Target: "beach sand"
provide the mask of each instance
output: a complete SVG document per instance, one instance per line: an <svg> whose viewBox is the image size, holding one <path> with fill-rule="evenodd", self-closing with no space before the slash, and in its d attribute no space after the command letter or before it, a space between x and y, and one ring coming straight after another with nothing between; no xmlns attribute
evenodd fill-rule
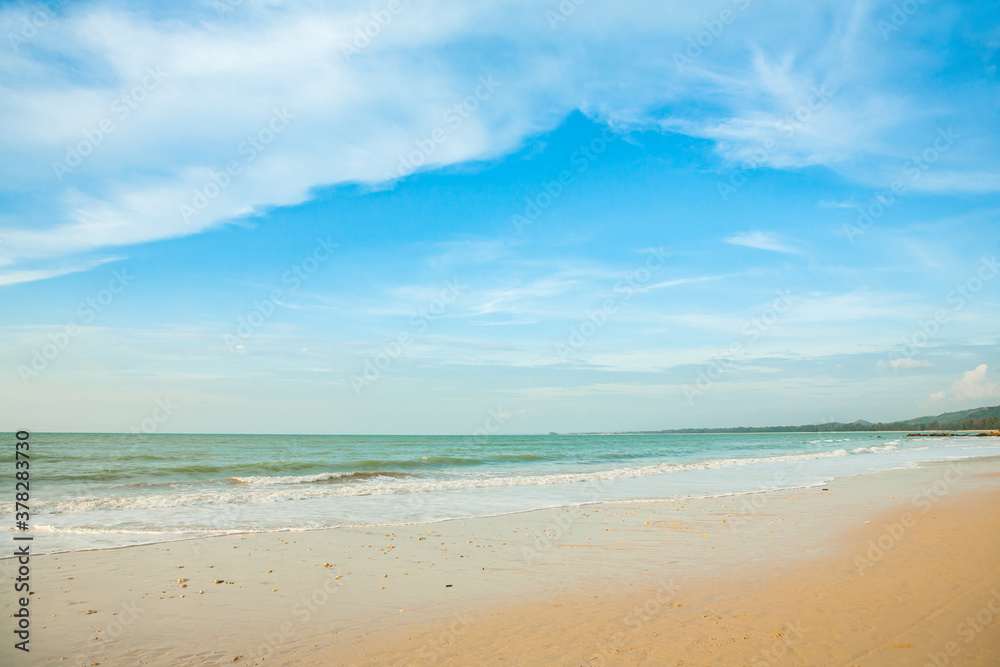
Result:
<svg viewBox="0 0 1000 667"><path fill-rule="evenodd" d="M1000 664L1000 458L985 458L841 479L821 487L696 500L610 503L417 525L237 535L126 548L32 557L31 654L14 651L9 629L0 651L3 664L118 665L135 664L342 665L995 665ZM4 576L13 577L15 562L5 558L0 564ZM5 615L14 612L12 594L4 593Z"/></svg>

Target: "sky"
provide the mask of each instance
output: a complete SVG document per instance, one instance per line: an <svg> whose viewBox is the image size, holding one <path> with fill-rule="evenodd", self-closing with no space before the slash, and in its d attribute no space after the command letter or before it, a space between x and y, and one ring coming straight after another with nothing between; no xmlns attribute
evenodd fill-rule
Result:
<svg viewBox="0 0 1000 667"><path fill-rule="evenodd" d="M0 430L131 432L514 434L891 420L1000 403L1000 121L1000 8L991 3L743 0L656 3L534 0L279 2L223 0L192 2L0 2Z"/></svg>

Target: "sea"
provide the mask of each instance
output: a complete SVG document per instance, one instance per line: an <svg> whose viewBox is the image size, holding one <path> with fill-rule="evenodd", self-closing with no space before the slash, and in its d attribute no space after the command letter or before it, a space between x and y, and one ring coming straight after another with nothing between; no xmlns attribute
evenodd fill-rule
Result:
<svg viewBox="0 0 1000 667"><path fill-rule="evenodd" d="M33 553L96 549L234 533L306 530L339 526L386 526L505 514L544 508L612 501L726 496L821 485L836 478L913 467L922 463L1000 454L1000 437L908 437L899 433L849 433L527 435L523 436L389 436L106 434L30 434L30 529L25 533L14 528L14 457L3 470L2 516L10 518L3 530L33 535ZM1 436L13 449L14 433Z"/></svg>

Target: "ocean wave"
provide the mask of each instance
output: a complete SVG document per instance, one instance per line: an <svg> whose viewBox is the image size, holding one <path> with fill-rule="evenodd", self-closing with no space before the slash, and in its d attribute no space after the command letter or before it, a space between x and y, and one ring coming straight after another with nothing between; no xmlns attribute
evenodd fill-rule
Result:
<svg viewBox="0 0 1000 667"><path fill-rule="evenodd" d="M105 535L109 534L122 535L153 535L157 536L170 535L184 536L193 532L209 534L217 534L221 535L246 532L240 529L201 529L192 530L185 528L176 530L136 529L128 529L104 526L91 528L75 526L71 527L50 525L33 525L30 530L37 533L58 534ZM12 526L10 530L16 530Z"/></svg>
<svg viewBox="0 0 1000 667"><path fill-rule="evenodd" d="M396 471L354 471L352 472L325 472L311 475L295 476L261 476L231 477L225 480L238 485L252 485L265 486L291 484L304 484L325 482L330 483L345 481L365 480L375 478L403 478L416 477L413 474Z"/></svg>
<svg viewBox="0 0 1000 667"><path fill-rule="evenodd" d="M874 453L880 453L898 450L896 446L891 444L881 446L861 447L851 450L853 454Z"/></svg>
<svg viewBox="0 0 1000 667"><path fill-rule="evenodd" d="M467 466L479 466L492 463L517 462L533 462L563 459L566 454L562 452L554 452L545 454L529 453L507 454L494 454L481 456L431 455L421 456L408 459L368 459L346 462L342 464L346 467L367 470L454 467Z"/></svg>
<svg viewBox="0 0 1000 667"><path fill-rule="evenodd" d="M142 510L184 507L242 505L322 498L421 493L485 488L590 483L677 473L683 471L728 468L759 464L821 459L852 455L846 449L840 449L830 452L806 453L767 457L724 459L687 463L665 463L589 472L524 475L466 476L448 479L430 478L389 471L372 471L341 473L333 472L303 476L233 478L233 486L239 490L226 491L217 486L173 494L120 497L89 497L36 503L36 509L56 514L63 514L103 510ZM346 478L364 480L355 484L330 484Z"/></svg>
<svg viewBox="0 0 1000 667"><path fill-rule="evenodd" d="M645 465L573 472L538 471L534 473L504 474L503 469L454 471L443 470L424 474L418 474L395 470L330 471L303 475L258 475L153 483L135 493L131 488L128 493L114 492L117 487L93 486L78 495L34 503L35 514L73 514L83 512L109 510L157 510L171 508L203 509L218 512L220 507L355 496L404 495L502 487L534 487L550 485L591 483L670 474L693 470L706 470L781 463L889 453L898 450L896 440L872 446L770 456L720 459L689 462L663 462ZM13 504L0 504L0 512L12 512Z"/></svg>

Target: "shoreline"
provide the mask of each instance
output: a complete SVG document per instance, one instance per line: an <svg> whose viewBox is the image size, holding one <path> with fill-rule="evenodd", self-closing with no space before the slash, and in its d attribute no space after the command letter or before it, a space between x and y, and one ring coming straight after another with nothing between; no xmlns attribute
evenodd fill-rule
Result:
<svg viewBox="0 0 1000 667"><path fill-rule="evenodd" d="M972 435L978 437L1000 437L1000 431L989 429L954 429L950 430L934 429L923 431L915 431L911 429L902 429L900 430L852 430L830 431L742 431L710 430L690 432L686 431L654 431L591 433L568 433L556 435L597 435L601 436L614 435L786 435L809 434L879 434L883 433L902 434L906 437L950 436L961 437Z"/></svg>
<svg viewBox="0 0 1000 667"><path fill-rule="evenodd" d="M602 503L661 502L750 495L765 492L800 489L827 483L835 479L844 479L860 475L868 475L925 464L929 461L916 461L902 465L856 473L831 473L822 477L816 477L817 481L809 481L783 486L779 489L758 487L731 491L722 491L663 497L645 496L582 500L574 502L559 499L552 503L488 513L445 516L408 522L392 521L365 523L343 523L330 525L286 528L236 529L205 534L187 534L183 532L149 531L149 535L170 536L163 539L152 539L147 541L71 548L63 548L38 554L47 555L120 549L132 547L174 543L195 540L231 537L235 535L252 535L290 533L300 533L336 529L361 528L388 528L439 523L444 521L469 520L517 515L522 513L571 507L579 507ZM830 452L778 455L761 459L754 458L711 461L705 463L683 464L695 468L713 463L725 463L737 466L765 463L781 465L789 461L803 459L819 459L845 452L838 450ZM48 533L42 533L39 542L44 542L44 535L94 534L98 537L141 533L89 531L79 533L70 529L58 529ZM633 477L627 475L616 482L628 479L649 480L655 475L640 475ZM984 457L980 452L956 458L960 460L971 460ZM0 563L13 557L9 555L0 555ZM574 488L574 483L566 482L565 488ZM938 460L954 460L956 457Z"/></svg>
<svg viewBox="0 0 1000 667"><path fill-rule="evenodd" d="M855 539L854 533L913 495L947 479L948 469L963 470L931 509L963 502L962 497L1000 489L1000 457L981 457L835 479L820 486L697 499L618 501L418 524L238 534L33 557L34 608L33 657L47 664L80 658L79 664L198 664L209 660L249 664L292 664L464 664L438 645L432 662L412 655L410 637L426 637L461 619L463 642L486 641L492 634L475 630L518 608L525 619L542 609L585 608L588 601L574 595L608 595L602 608L632 591L649 591L668 581L683 587L682 604L724 593L714 583L722 573L745 588L774 576L776 571L830 561ZM997 517L1000 503L991 505L986 517ZM577 619L558 631L575 631Z"/></svg>
<svg viewBox="0 0 1000 667"><path fill-rule="evenodd" d="M335 664L458 664L470 655L509 659L501 664L530 664L587 665L649 664L668 665L792 664L862 666L995 664L1000 657L1000 562L1000 466L994 461L965 475L985 481L976 488L947 489L915 520L907 504L879 508L869 519L841 534L843 540L827 552L744 570L734 577L719 573L703 578L648 580L644 588L631 594L599 587L560 596L558 605L539 598L493 609L462 624L432 623L379 636L367 650L332 648L321 657L300 657L305 665L321 665L333 655ZM405 660L414 648L427 654L428 646L435 659L426 662ZM942 476L922 491L941 489ZM518 637L518 643L497 641L496 637ZM934 492L918 496L930 504Z"/></svg>
<svg viewBox="0 0 1000 667"><path fill-rule="evenodd" d="M431 519L424 521L392 523L351 524L305 528L272 529L256 531L234 531L210 535L183 537L167 540L130 544L46 552L34 555L41 557L77 553L84 553L135 548L200 540L207 540L239 536L298 533L334 530L385 528L412 526L421 526L456 521L465 521L481 519L493 519L545 511L572 509L597 505L656 503L683 501L692 501L790 491L812 488L840 479L845 479L898 470L902 470L907 468L891 468L875 472L841 476L818 482L767 490L742 491L671 498L638 498L619 500L599 500L515 510L493 514L487 514ZM0 563L17 557L13 555L0 555ZM974 456L964 460L971 460L991 457Z"/></svg>

